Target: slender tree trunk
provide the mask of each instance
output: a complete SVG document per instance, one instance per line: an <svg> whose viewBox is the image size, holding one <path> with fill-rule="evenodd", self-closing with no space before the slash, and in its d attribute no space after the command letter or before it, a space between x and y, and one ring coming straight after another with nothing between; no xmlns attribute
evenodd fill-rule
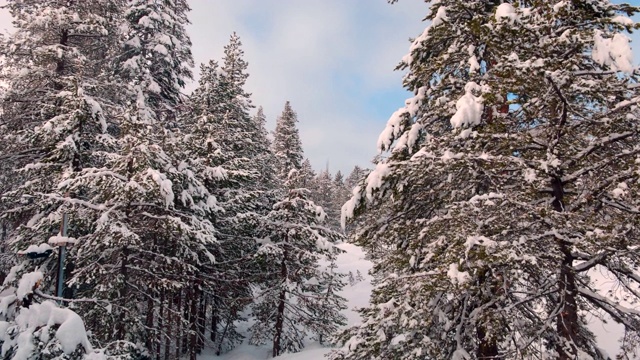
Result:
<svg viewBox="0 0 640 360"><path fill-rule="evenodd" d="M153 329L154 327L154 312L155 310L153 300L152 298L149 298L147 302L146 328ZM149 330L149 335L146 341L146 346L150 353L153 353L154 345L154 340L156 336L153 330Z"/></svg>
<svg viewBox="0 0 640 360"><path fill-rule="evenodd" d="M497 342L494 337L488 337L488 335L485 326L477 326L476 331L479 342L477 353L477 359L500 359L499 354Z"/></svg>
<svg viewBox="0 0 640 360"><path fill-rule="evenodd" d="M174 335L173 331L175 314L174 316L173 311L173 295L170 291L167 295L167 311L166 316L167 320L166 333L166 337L164 347L164 360L170 360L171 346L171 340Z"/></svg>
<svg viewBox="0 0 640 360"><path fill-rule="evenodd" d="M159 312L158 321L157 320L159 330L157 334L154 339L156 346L156 359L161 360L162 356L162 338L161 333L164 329L164 320L166 315L165 296L165 292L161 290L160 295L160 308Z"/></svg>
<svg viewBox="0 0 640 360"><path fill-rule="evenodd" d="M478 340L477 359L499 359L499 351L497 337L489 335L485 324L479 323L476 327L476 335ZM484 268L479 271L478 282L481 288L486 287L489 291L480 291L480 303L485 304L490 301L496 295L494 286L487 286L490 279L491 274L489 274L489 269Z"/></svg>
<svg viewBox="0 0 640 360"><path fill-rule="evenodd" d="M201 287L200 292L199 300L198 321L198 354L200 354L204 348L204 343L206 328L206 318L207 298L204 293L203 289Z"/></svg>
<svg viewBox="0 0 640 360"><path fill-rule="evenodd" d="M578 311L576 298L578 294L575 273L572 268L574 259L571 254L570 245L563 241L559 240L560 250L564 256L560 268L560 289L559 300L561 303L561 309L556 318L557 331L562 341L555 345L559 360L569 360L574 359L577 353ZM563 202L564 192L561 176L557 176L552 179L552 193L554 200L552 204L556 212L564 212L564 206Z"/></svg>
<svg viewBox="0 0 640 360"><path fill-rule="evenodd" d="M197 281L193 289L190 304L190 333L190 347L189 351L190 355L190 360L196 360L197 353L198 339L198 314L199 294L198 283Z"/></svg>
<svg viewBox="0 0 640 360"><path fill-rule="evenodd" d="M210 337L211 341L215 344L217 340L217 331L219 323L219 315L218 302L217 297L213 296L211 303L211 332Z"/></svg>
<svg viewBox="0 0 640 360"><path fill-rule="evenodd" d="M121 257L121 266L120 271L123 281L122 299L127 299L129 294L128 293L128 274L127 270L128 264L129 249L125 246L122 250ZM125 325L126 313L124 309L120 309L120 318L117 327L117 331L116 331L118 339L125 339Z"/></svg>
<svg viewBox="0 0 640 360"><path fill-rule="evenodd" d="M175 337L176 339L175 356L177 360L180 356L181 352L182 322L182 317L180 316L182 309L182 289L179 289L176 294L176 305L175 309L176 313L175 315L176 319L176 328Z"/></svg>
<svg viewBox="0 0 640 360"><path fill-rule="evenodd" d="M562 307L556 319L557 329L562 341L556 345L557 352L560 360L568 360L575 359L577 354L578 312L576 297L578 292L577 289L575 273L572 268L574 259L567 244L561 243L561 250L565 256L561 265L560 274L560 289L561 293L558 299L562 302Z"/></svg>
<svg viewBox="0 0 640 360"><path fill-rule="evenodd" d="M230 325L230 319L227 319L227 322L226 322L221 334L220 339L220 340L217 345L216 355L219 356L222 352L222 348L224 339L227 333L228 329Z"/></svg>
<svg viewBox="0 0 640 360"><path fill-rule="evenodd" d="M275 330L272 355L274 357L279 356L281 352L281 340L284 327L284 315L286 296L286 291L284 285L280 293L279 300L276 317ZM283 259L281 265L281 280L284 284L287 278L287 257L288 253L285 248L283 255Z"/></svg>
<svg viewBox="0 0 640 360"><path fill-rule="evenodd" d="M183 303L183 307L182 312L184 320L184 326L182 339L181 341L182 345L181 354L187 354L189 345L190 321L190 300L192 296L192 288L187 287L189 288L185 288Z"/></svg>

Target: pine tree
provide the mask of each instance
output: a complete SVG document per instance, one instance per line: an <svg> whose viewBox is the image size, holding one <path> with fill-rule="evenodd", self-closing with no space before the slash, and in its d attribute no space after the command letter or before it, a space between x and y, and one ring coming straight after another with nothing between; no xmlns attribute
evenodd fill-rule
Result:
<svg viewBox="0 0 640 360"><path fill-rule="evenodd" d="M66 193L83 194L83 202L75 204L92 215L86 219L72 218L72 222L85 221L93 230L79 239L73 250L76 260L71 284L76 288L78 296L108 301L108 308L83 303L78 308L95 337L102 342L117 342L125 340L144 346L149 353L168 356L169 348L162 349L170 318L183 326L173 335L190 343L189 356L194 359L204 332L200 329L197 309L202 298L202 289L208 286L201 270L204 266L215 261L211 251L217 231L209 220L218 209L215 201L182 153L177 153L179 138L165 129L166 124L175 118L175 107L181 102L180 89L189 75L190 43L184 29L188 8L184 2L149 3L134 1L124 13L128 27L124 34L122 53L115 57L115 76L127 85L121 89L118 118L119 134L114 151L108 153L103 166L83 169L73 174L61 187ZM183 299L183 306L175 308L166 300L174 294Z"/></svg>
<svg viewBox="0 0 640 360"><path fill-rule="evenodd" d="M365 324L344 334L345 347L331 356L335 359L511 358L606 359L588 328L588 315L602 318L604 314L625 327L624 352L636 351L640 318L635 311L616 302L619 297L637 302L635 266L638 260L633 243L638 231L635 222L628 222L637 201L637 133L638 105L637 75L629 60L630 50L624 32L638 26L625 16L638 12L638 8L601 1L559 3L554 7L544 2L533 2L517 7L508 3L480 1L440 1L431 5L429 28L415 40L401 67L409 68L404 85L416 95L394 114L380 137L379 146L391 154L380 160L344 209L347 216L381 219L357 223L356 241L375 254L374 276L380 281L372 296L372 306L362 312ZM599 290L592 271L597 268L625 285L608 292Z"/></svg>
<svg viewBox="0 0 640 360"><path fill-rule="evenodd" d="M242 336L236 329L236 322L242 319L241 313L251 295L249 285L254 275L251 254L255 252L256 222L269 211L270 206L275 202L277 181L272 171L275 160L271 152L265 124L266 120L261 108L253 118L249 113L252 106L250 96L244 89L248 64L244 61L240 38L234 33L224 51L223 66L214 61L202 66L199 86L191 97L191 103L197 118L196 123L189 126L186 150L193 162L199 164L202 174L212 173L211 168L224 175L207 179L207 187L217 198L219 206L224 210L213 219L219 230L220 249L216 256L221 264L206 269L208 273L219 280L210 291L211 338L217 353L226 352L242 340Z"/></svg>
<svg viewBox="0 0 640 360"><path fill-rule="evenodd" d="M347 324L345 316L340 313L348 308L346 307L347 300L338 294L347 285L345 280L346 274L337 272L336 254L331 254L328 258L329 264L326 270L321 273L321 277L318 281L318 288L316 291L319 295L316 300L317 304L315 306L317 312L316 317L322 322L310 328L317 338L320 344L324 343L326 339L330 339L336 332L340 328Z"/></svg>
<svg viewBox="0 0 640 360"><path fill-rule="evenodd" d="M340 229L340 207L335 207L335 200L337 196L332 177L327 168L317 175L315 182L315 189L313 189L312 196L314 202L325 209L327 216L327 226L337 231Z"/></svg>
<svg viewBox="0 0 640 360"><path fill-rule="evenodd" d="M285 182L285 186L290 189L301 188L307 189L313 194L315 191L317 186L316 179L316 174L312 167L309 159L305 158L305 160L303 161L300 169L293 169L289 171Z"/></svg>
<svg viewBox="0 0 640 360"><path fill-rule="evenodd" d="M191 42L185 28L188 24L187 13L190 9L186 0L169 0L161 2L152 2L145 0L132 0L125 11L126 27L123 31L125 39L123 46L122 53L119 57L116 68L120 70L120 77L129 78L135 82L142 94L138 93L137 101L144 101L148 109L154 113L145 116L158 117L163 123L175 121L176 107L182 102L181 95L181 90L192 76L193 59L190 48Z"/></svg>
<svg viewBox="0 0 640 360"><path fill-rule="evenodd" d="M262 107L260 106L253 118L254 126L258 130L254 135L253 133L255 143L259 145L255 152L256 156L255 160L260 178L259 185L265 190L271 190L280 188L282 185L282 181L273 170L277 168L277 159L272 151L272 145L266 129L266 117Z"/></svg>
<svg viewBox="0 0 640 360"><path fill-rule="evenodd" d="M368 172L360 167L356 165L351 172L347 177L344 182L345 182L345 186L351 190L359 184L363 179Z"/></svg>
<svg viewBox="0 0 640 360"><path fill-rule="evenodd" d="M10 180L2 186L2 202L3 232L14 251L26 249L30 245L40 245L59 232L63 213L72 211L80 219L90 219L91 215L81 208L72 205L82 201L83 194L66 194L62 186L72 174L105 162L104 153L113 148L113 140L108 133L107 111L112 105L114 89L108 75L108 65L104 60L113 54L120 3L114 0L99 3L76 2L70 3L43 1L11 1L6 5L13 17L15 32L3 39L4 68L2 80L8 85L3 97L3 123L0 127L0 155L3 165L3 177ZM92 231L86 222L79 221L70 228L78 237ZM52 270L56 261L47 260L42 265L42 270ZM46 284L51 284L54 271L44 271Z"/></svg>
<svg viewBox="0 0 640 360"><path fill-rule="evenodd" d="M332 185L333 191L331 202L331 206L334 215L331 215L335 218L331 220L335 229L342 231L341 226L341 209L344 203L350 199L352 191L352 188L347 186L344 177L339 170L334 177Z"/></svg>
<svg viewBox="0 0 640 360"><path fill-rule="evenodd" d="M321 207L306 199L307 189L297 189L291 191L285 199L275 204L272 211L268 214L261 227L261 233L264 239L256 255L265 275L260 284L259 294L253 307L253 314L257 322L251 327L251 342L255 344L272 343L272 353L274 357L286 352L295 352L303 349L303 341L310 331L321 336L331 333L344 323L344 318L338 311L344 307L344 300L336 293L345 285L342 281L318 265L323 256L334 257L338 250L331 243L339 239L341 235L321 225L325 215Z"/></svg>
<svg viewBox="0 0 640 360"><path fill-rule="evenodd" d="M278 178L283 179L287 179L292 170L301 170L303 163L303 150L296 123L298 122L297 115L292 108L288 100L281 115L277 118L272 147L275 155L278 160Z"/></svg>

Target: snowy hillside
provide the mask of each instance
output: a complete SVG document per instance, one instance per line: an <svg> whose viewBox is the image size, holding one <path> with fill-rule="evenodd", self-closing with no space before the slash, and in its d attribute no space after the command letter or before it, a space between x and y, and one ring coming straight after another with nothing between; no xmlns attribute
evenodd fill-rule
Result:
<svg viewBox="0 0 640 360"><path fill-rule="evenodd" d="M348 326L359 324L361 320L360 316L354 309L369 306L369 299L372 289L371 278L368 274L372 264L365 259L365 255L360 247L347 243L343 243L337 246L346 252L338 256L338 270L346 274L353 273L355 283L350 283L347 277L348 283L341 295L348 299L348 310L344 311L348 321ZM206 349L198 360L257 360L272 359L270 345L260 346L261 347L249 345L245 341L243 345L222 356L215 356L210 349ZM609 354L618 354L620 347L619 339L623 330L621 326L611 321L605 323L592 317L590 329L596 334L600 347ZM308 341L304 350L298 353L288 353L275 358L279 360L318 360L325 359L325 355L332 350L314 341ZM602 288L611 288L611 280L601 274L593 273L592 276L596 277ZM358 273L362 274L363 280L357 282L356 278ZM250 323L244 323L243 329L249 328Z"/></svg>
<svg viewBox="0 0 640 360"><path fill-rule="evenodd" d="M353 284L349 282L349 277L347 277L347 284L341 295L347 299L348 303L348 310L345 311L348 321L348 327L357 324L361 321L358 313L354 311L357 308L364 307L369 304L369 298L372 287L370 281L371 279L368 272L371 267L371 263L365 259L365 255L359 247L348 243L344 243L337 246L346 252L338 256L338 270L343 273L349 274L353 274L354 280ZM219 357L214 355L210 349L206 349L198 360L262 360L271 358L271 349L269 344L261 347L249 345L245 339L245 343L232 351ZM275 359L282 360L308 360L325 359L324 355L328 353L330 349L321 345L318 343L309 341L304 350L298 353L284 354ZM241 325L245 331L250 325L250 323L246 323ZM362 275L363 279L360 281L356 280L358 272Z"/></svg>

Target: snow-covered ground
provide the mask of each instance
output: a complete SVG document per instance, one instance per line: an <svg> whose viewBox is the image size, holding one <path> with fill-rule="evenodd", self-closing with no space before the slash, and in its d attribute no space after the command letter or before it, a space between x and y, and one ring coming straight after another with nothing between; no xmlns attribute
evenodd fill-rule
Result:
<svg viewBox="0 0 640 360"><path fill-rule="evenodd" d="M353 284L349 284L349 277L346 278L347 283L341 295L347 299L348 303L348 308L344 313L347 318L348 326L358 324L361 320L359 315L354 309L367 306L372 288L371 279L368 272L371 267L371 263L365 259L365 255L359 247L348 243L344 243L337 246L346 252L340 255L337 261L338 271L347 274L351 272L355 278L359 271L363 279ZM245 339L245 343L228 353L218 357L214 355L213 351L207 350L199 357L199 360L259 360L272 359L271 354L271 349L270 345L258 346L249 345ZM298 353L284 354L274 359L281 360L318 360L325 359L325 356L331 349L321 345L316 342L309 341L306 345L304 350ZM242 328L248 328L248 324L241 324Z"/></svg>
<svg viewBox="0 0 640 360"><path fill-rule="evenodd" d="M346 251L337 258L338 271L348 274L351 272L355 278L359 270L364 280L352 284L348 281L341 295L348 300L348 308L345 312L349 326L355 325L361 322L360 316L354 309L368 306L372 288L371 277L367 274L372 265L369 261L365 260L365 255L361 248L351 244L344 243L337 246ZM212 351L207 350L200 356L198 360L259 360L272 359L270 345L256 346L247 344L245 339L245 343L228 353L218 357ZM591 330L596 334L600 347L613 357L618 353L620 348L619 339L622 333L622 327L610 321L606 324L595 318L591 318L592 323ZM273 360L318 360L325 359L325 355L332 350L315 342L309 341L302 352L281 355ZM611 288L615 284L603 274L592 273L591 275L602 288ZM250 324L245 323L240 326L246 329Z"/></svg>

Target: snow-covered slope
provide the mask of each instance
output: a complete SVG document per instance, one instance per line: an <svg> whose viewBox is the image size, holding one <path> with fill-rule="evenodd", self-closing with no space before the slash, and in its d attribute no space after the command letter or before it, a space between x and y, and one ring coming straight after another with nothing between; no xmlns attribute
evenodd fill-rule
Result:
<svg viewBox="0 0 640 360"><path fill-rule="evenodd" d="M341 295L347 299L348 303L348 308L345 312L348 322L348 326L355 325L361 321L359 314L355 310L356 308L368 306L372 286L368 272L371 267L371 263L365 259L365 255L359 247L348 243L344 243L337 246L346 252L338 257L337 265L340 272L353 275L353 283L349 282L349 275L346 279L347 283ZM220 356L215 356L212 351L206 350L199 358L199 360L260 360L271 359L271 348L269 345L261 346L254 346L247 344L245 339L245 343L228 353ZM330 349L321 345L316 342L309 341L302 352L282 355L276 358L278 360L318 360L325 359L324 355L328 353ZM362 279L358 282L358 273L362 275ZM246 329L251 324L242 324Z"/></svg>
<svg viewBox="0 0 640 360"><path fill-rule="evenodd" d="M348 301L348 308L345 312L348 322L348 327L361 322L360 315L354 310L369 305L369 298L372 290L371 279L368 273L372 265L369 261L365 260L365 255L361 248L352 244L344 243L337 246L346 252L338 256L338 270L343 273L353 275L354 281L359 271L363 279L350 284L347 276L347 284L342 294ZM219 357L207 350L200 356L198 360L259 360L272 359L270 346L253 346L245 343L232 351ZM620 348L619 339L622 333L622 327L612 322L605 324L599 320L592 317L591 330L597 335L599 344L608 354L616 354ZM322 360L331 349L321 345L316 342L309 341L304 350L298 353L284 354L274 360ZM614 285L602 274L590 274L597 277L603 288L610 288ZM245 329L251 324L242 324Z"/></svg>

